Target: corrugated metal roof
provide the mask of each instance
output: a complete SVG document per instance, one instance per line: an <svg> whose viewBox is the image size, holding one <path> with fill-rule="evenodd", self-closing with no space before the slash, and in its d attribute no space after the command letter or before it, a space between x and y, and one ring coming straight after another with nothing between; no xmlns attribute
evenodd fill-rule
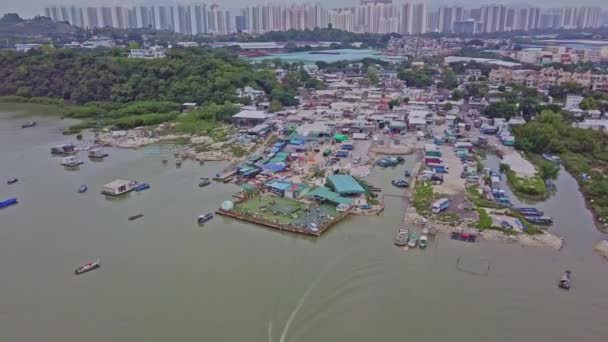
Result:
<svg viewBox="0 0 608 342"><path fill-rule="evenodd" d="M332 184L335 190L339 194L358 194L365 193L365 191L361 185L350 175L334 175L327 178Z"/></svg>

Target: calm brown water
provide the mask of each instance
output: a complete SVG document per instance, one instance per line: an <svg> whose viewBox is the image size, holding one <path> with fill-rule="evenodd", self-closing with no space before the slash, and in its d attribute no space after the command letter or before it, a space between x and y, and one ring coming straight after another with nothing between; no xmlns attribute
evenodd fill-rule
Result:
<svg viewBox="0 0 608 342"><path fill-rule="evenodd" d="M387 209L381 217L353 217L333 228L323 238L304 238L217 217L202 228L195 224L196 215L214 210L237 190L235 186L215 184L199 190L197 178L216 174L222 163L185 163L181 169L161 164L159 154L168 150L153 146L139 151L110 149L110 157L97 164L80 155L85 162L78 171L65 171L49 153L50 146L71 140L59 131L70 123L52 118L37 118L37 128L21 129L24 118L14 116L15 109L6 107L0 116L0 198L19 197L20 204L0 211L0 341L193 341L385 341L405 338L422 341L604 341L608 335L608 263L592 253L593 243L604 236L595 229L572 177L562 172L558 181L558 194L539 206L556 219L555 231L566 237L566 245L561 252L487 242L470 244L437 237L426 250L402 252L391 243L404 211L401 198L386 197ZM151 183L151 189L118 201L108 201L98 192L103 184L116 178L132 178ZM393 170L374 170L370 182L396 194L389 181L403 172L403 166ZM74 268L86 260L101 257L103 268L79 277L72 276ZM574 271L574 287L569 293L556 289L556 281L566 268ZM141 211L145 217L130 223L126 218ZM9 187L4 180L16 176L21 180ZM79 185L88 184L89 192L77 194ZM484 272L488 275L476 275L465 271Z"/></svg>

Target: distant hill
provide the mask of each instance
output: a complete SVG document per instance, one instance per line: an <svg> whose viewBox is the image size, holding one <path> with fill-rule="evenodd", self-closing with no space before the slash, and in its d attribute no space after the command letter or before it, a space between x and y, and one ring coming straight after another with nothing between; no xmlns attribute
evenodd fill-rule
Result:
<svg viewBox="0 0 608 342"><path fill-rule="evenodd" d="M22 19L16 14L5 14L0 20L0 48L12 47L18 43L49 43L62 44L77 40L82 40L85 35L85 31L79 28L64 22L56 22L46 17L36 17L32 19Z"/></svg>

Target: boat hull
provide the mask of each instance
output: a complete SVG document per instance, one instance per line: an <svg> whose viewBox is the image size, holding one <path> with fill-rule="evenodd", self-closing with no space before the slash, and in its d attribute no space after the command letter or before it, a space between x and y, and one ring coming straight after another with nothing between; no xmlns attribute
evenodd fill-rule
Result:
<svg viewBox="0 0 608 342"><path fill-rule="evenodd" d="M0 202L0 209L8 207L14 205L16 205L18 202L17 198L11 198L4 201Z"/></svg>
<svg viewBox="0 0 608 342"><path fill-rule="evenodd" d="M100 264L97 260L97 262L93 262L95 263L85 265L78 268L74 271L75 275L81 275L90 272L99 268L100 268Z"/></svg>

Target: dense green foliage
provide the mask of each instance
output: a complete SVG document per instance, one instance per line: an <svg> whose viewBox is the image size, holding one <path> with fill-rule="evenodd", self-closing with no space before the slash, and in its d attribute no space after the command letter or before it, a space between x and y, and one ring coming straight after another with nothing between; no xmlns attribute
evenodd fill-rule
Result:
<svg viewBox="0 0 608 342"><path fill-rule="evenodd" d="M431 86L433 83L433 76L436 72L435 70L431 69L411 70L413 69L404 69L398 71L397 77L401 80L405 81L407 86L410 87L422 88Z"/></svg>
<svg viewBox="0 0 608 342"><path fill-rule="evenodd" d="M114 101L123 103L146 100L198 103L236 101L235 90L246 85L257 87L264 82L274 82L274 75L254 70L252 66L226 50L201 48L199 49L171 50L167 58L152 60L143 60L115 57L109 52L86 53L69 50L42 51L32 50L24 54L5 52L0 55L0 95L19 95L27 97L48 97L65 99L79 104L95 101Z"/></svg>
<svg viewBox="0 0 608 342"><path fill-rule="evenodd" d="M507 180L510 187L513 192L518 195L539 199L547 197L549 192L544 180L538 174L531 177L520 177L505 164L500 165L502 171L507 175Z"/></svg>
<svg viewBox="0 0 608 342"><path fill-rule="evenodd" d="M578 179L581 188L587 199L589 204L602 219L608 219L608 177L608 136L601 131L587 130L573 127L570 122L565 121L561 114L546 110L539 115L538 119L514 130L516 138L516 146L524 151L538 154L545 153L554 153L560 155L566 168ZM588 175L591 179L586 179L583 175Z"/></svg>

